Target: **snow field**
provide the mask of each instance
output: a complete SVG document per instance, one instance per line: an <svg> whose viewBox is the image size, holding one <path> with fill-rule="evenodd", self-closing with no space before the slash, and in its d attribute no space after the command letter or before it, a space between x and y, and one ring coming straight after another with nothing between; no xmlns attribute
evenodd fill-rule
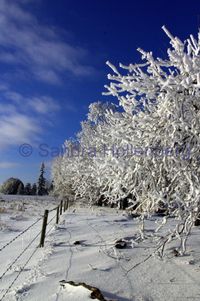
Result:
<svg viewBox="0 0 200 301"><path fill-rule="evenodd" d="M147 231L145 233L146 239L138 244L134 242L138 232L138 219L130 219L123 211L107 208L96 208L92 209L79 207L70 209L62 216L58 226L53 226L46 239L44 248L38 250L19 277L7 296L5 300L11 301L18 300L22 301L26 300L31 301L41 300L54 301L62 301L66 300L73 301L87 301L86 291L78 289L62 288L58 282L63 280L85 283L99 288L107 300L126 301L149 301L200 300L200 269L199 265L200 261L199 243L200 244L199 227L195 228L188 242L188 253L182 257L175 257L173 251L178 242L172 242L168 249L165 258L161 260L155 256L151 256L155 250L155 243L152 236L152 232L155 227L154 218L145 222ZM5 250L0 253L0 261L1 273L16 256L40 228L38 224L23 240L16 241ZM39 204L29 202L35 216L23 213L24 220L15 220L5 219L5 224L11 221L12 229L21 230L39 217L40 208L44 209L47 203L38 205ZM22 258L0 283L0 297L20 269L26 258ZM0 230L1 246L17 232L12 231ZM126 239L127 247L123 249L116 249L114 245L115 241L122 238ZM170 222L172 227L174 222L172 218ZM51 200L51 207L55 205Z"/></svg>

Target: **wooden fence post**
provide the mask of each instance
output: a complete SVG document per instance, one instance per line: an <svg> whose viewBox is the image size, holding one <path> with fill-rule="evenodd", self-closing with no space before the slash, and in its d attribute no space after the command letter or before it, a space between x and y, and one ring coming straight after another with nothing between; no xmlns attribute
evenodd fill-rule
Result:
<svg viewBox="0 0 200 301"><path fill-rule="evenodd" d="M63 207L62 209L63 205L63 200L61 200L60 205L60 215L62 215L62 211Z"/></svg>
<svg viewBox="0 0 200 301"><path fill-rule="evenodd" d="M41 234L40 243L39 247L44 247L44 244L46 232L46 228L47 224L48 216L49 211L47 210L45 210L44 215L43 221Z"/></svg>
<svg viewBox="0 0 200 301"><path fill-rule="evenodd" d="M58 205L57 209L56 220L56 224L60 223L59 222L59 215L60 209Z"/></svg>

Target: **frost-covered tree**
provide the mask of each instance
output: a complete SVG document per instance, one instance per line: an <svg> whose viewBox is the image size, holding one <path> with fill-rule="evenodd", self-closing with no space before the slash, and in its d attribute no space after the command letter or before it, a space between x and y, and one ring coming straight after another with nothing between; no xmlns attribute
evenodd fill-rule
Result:
<svg viewBox="0 0 200 301"><path fill-rule="evenodd" d="M76 139L76 149L84 149L95 148L83 156L71 157L65 154L56 159L53 169L55 188L60 193L65 194L69 191L91 203L101 197L112 203L120 204L121 200L129 200L130 208L140 214L142 220L158 210L160 206L168 211L168 216L173 215L177 220L175 228L169 230L160 245L159 253L163 254L164 246L174 238L180 238L180 255L185 252L187 238L200 213L200 196L199 185L200 171L199 162L200 156L198 147L199 143L200 123L200 33L196 40L192 35L184 42L171 34L164 26L164 31L170 39L170 46L164 59L154 57L153 53L138 49L141 55L142 63L125 66L121 64L119 69L107 62L113 73L108 75L111 84L105 86L107 90L104 94L115 97L118 101L119 107L112 104L102 104L98 102L90 105L87 121L82 122L82 128ZM166 216L157 230L168 221ZM66 141L65 146L71 144L74 148L74 142Z"/></svg>
<svg viewBox="0 0 200 301"><path fill-rule="evenodd" d="M63 147L63 154L56 158L52 167L52 171L54 182L54 194L63 198L64 197L72 197L76 194L75 193L72 187L73 183L74 169L74 165L77 161L73 161L74 157L73 158L70 152L72 147L73 147L73 143L70 141L66 141Z"/></svg>
<svg viewBox="0 0 200 301"><path fill-rule="evenodd" d="M48 194L52 194L54 189L54 183L53 179L50 183L49 181L48 190Z"/></svg>
<svg viewBox="0 0 200 301"><path fill-rule="evenodd" d="M131 192L139 197L140 206L138 208L142 208L144 212L149 213L155 210L161 202L167 205L168 207L180 220L174 232L169 234L169 241L174 234L181 239L181 251L185 252L185 243L192 226L197 218L199 213L199 152L198 147L200 128L199 120L200 75L199 69L200 63L200 34L197 41L192 35L184 42L180 41L177 37L172 36L164 26L163 29L170 39L171 48L167 51L168 55L167 59L154 58L152 53L138 49L142 56L144 63L135 65L124 66L120 65L123 70L127 71L127 75L121 74L112 64L108 63L115 75L108 75L111 82L110 86L105 86L108 90L107 94L112 95L118 98L119 102L127 114L133 115L134 125L134 140L143 150L147 149L146 154L137 160L134 172L134 177L137 184ZM142 111L138 107L138 100L142 107ZM152 157L152 148L154 151Z"/></svg>
<svg viewBox="0 0 200 301"><path fill-rule="evenodd" d="M81 130L74 141L66 141L63 147L64 151L63 155L56 159L53 166L53 173L55 188L55 190L61 194L72 194L72 190L76 197L84 198L91 203L95 203L102 193L98 182L98 171L95 166L96 162L101 156L103 142L107 134L103 133L108 126L108 119L107 115L116 110L116 106L113 104L96 102L90 105L89 109L88 118L87 120L81 123Z"/></svg>

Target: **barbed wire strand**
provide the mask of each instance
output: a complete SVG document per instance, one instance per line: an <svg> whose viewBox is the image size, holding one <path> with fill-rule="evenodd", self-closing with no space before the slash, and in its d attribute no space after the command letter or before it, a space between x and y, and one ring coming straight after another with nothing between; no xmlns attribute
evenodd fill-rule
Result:
<svg viewBox="0 0 200 301"><path fill-rule="evenodd" d="M12 243L18 238L28 231L28 230L38 223L39 221L43 219L43 216L40 218L28 227L21 232L15 237L12 239L2 247L0 248L0 252Z"/></svg>
<svg viewBox="0 0 200 301"><path fill-rule="evenodd" d="M24 234L25 233L36 224L41 220L43 219L43 216L41 217L36 221L21 232L15 237L12 239L2 247L0 248L0 252L3 250L12 243L18 238ZM57 207L52 208L54 209L49 210L49 212L51 212L57 209L58 205Z"/></svg>
<svg viewBox="0 0 200 301"><path fill-rule="evenodd" d="M38 237L41 233L41 230L31 241L23 250L15 259L8 267L4 273L0 276L0 281L5 275L12 267L17 261L26 251ZM50 224L55 217L57 215L54 215L48 223L47 226ZM46 233L47 235L53 227Z"/></svg>
<svg viewBox="0 0 200 301"><path fill-rule="evenodd" d="M50 212L54 211L55 209L56 211L58 206L55 207L48 211Z"/></svg>
<svg viewBox="0 0 200 301"><path fill-rule="evenodd" d="M18 273L17 275L6 290L2 297L1 297L0 301L2 301L12 287L13 285L19 277L22 272L22 270L23 272L26 266L34 255L38 249L38 247L36 247L32 253L31 254L31 255L25 263L21 269Z"/></svg>
<svg viewBox="0 0 200 301"><path fill-rule="evenodd" d="M2 301L9 291L20 275L26 266L34 255L38 249L38 245L31 254L31 255L20 270L18 274L11 283L7 289L4 294L1 298L0 301ZM0 279L1 280L8 271L13 265L25 252L30 246L37 238L41 233L41 231L40 231L27 246L17 257L1 276ZM55 214L50 220L47 225L48 226L56 216ZM47 235L52 229L55 225L53 225L46 234ZM55 210L57 207L54 209ZM52 209L51 211L53 211Z"/></svg>
<svg viewBox="0 0 200 301"><path fill-rule="evenodd" d="M14 260L8 267L0 277L0 281L5 275L12 267L17 261L28 249L32 244L38 237L41 233L41 230L31 241L23 250Z"/></svg>
<svg viewBox="0 0 200 301"><path fill-rule="evenodd" d="M31 254L30 256L25 263L18 273L17 275L6 290L2 297L1 297L0 301L2 301L9 291L20 275L26 266L34 255L38 249L38 245ZM11 269L14 264L26 251L38 237L41 233L41 230L32 240L26 247L15 259L9 266L3 274L1 275L0 280L4 277L7 272ZM40 220L43 218L41 218L31 225L26 229L22 232L24 233L34 225ZM50 220L47 225L48 226L56 216L56 213ZM52 225L54 226L50 228L46 234L46 235L52 230L55 225ZM51 212L57 209L57 207L56 207L49 211ZM22 233L20 233L20 235L21 237ZM16 240L17 238L19 235L15 238Z"/></svg>
<svg viewBox="0 0 200 301"><path fill-rule="evenodd" d="M46 233L46 237L50 231L55 227L55 223ZM48 223L47 226L49 225L56 216L56 214L55 214Z"/></svg>

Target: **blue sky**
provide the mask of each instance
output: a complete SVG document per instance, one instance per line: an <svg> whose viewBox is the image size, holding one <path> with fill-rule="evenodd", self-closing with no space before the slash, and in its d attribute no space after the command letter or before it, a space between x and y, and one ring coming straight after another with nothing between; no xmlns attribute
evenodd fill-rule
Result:
<svg viewBox="0 0 200 301"><path fill-rule="evenodd" d="M133 62L139 62L139 55L136 50L139 46L146 50L152 50L156 56L165 56L169 41L160 27L165 24L171 32L182 39L186 39L190 33L196 35L200 26L200 2L196 0L190 2L176 0L160 1L139 0L141 1L87 0L0 0L0 183L12 176L20 178L25 182L33 182L37 180L40 164L43 160L49 168L53 158L59 150L65 139L73 137L80 128L80 122L86 118L87 108L90 103L96 101L114 101L116 100L101 95L107 82L107 74L109 70L105 63L108 60L117 65L120 62L126 64ZM32 145L31 156L26 156L29 149L20 147L24 144Z"/></svg>

